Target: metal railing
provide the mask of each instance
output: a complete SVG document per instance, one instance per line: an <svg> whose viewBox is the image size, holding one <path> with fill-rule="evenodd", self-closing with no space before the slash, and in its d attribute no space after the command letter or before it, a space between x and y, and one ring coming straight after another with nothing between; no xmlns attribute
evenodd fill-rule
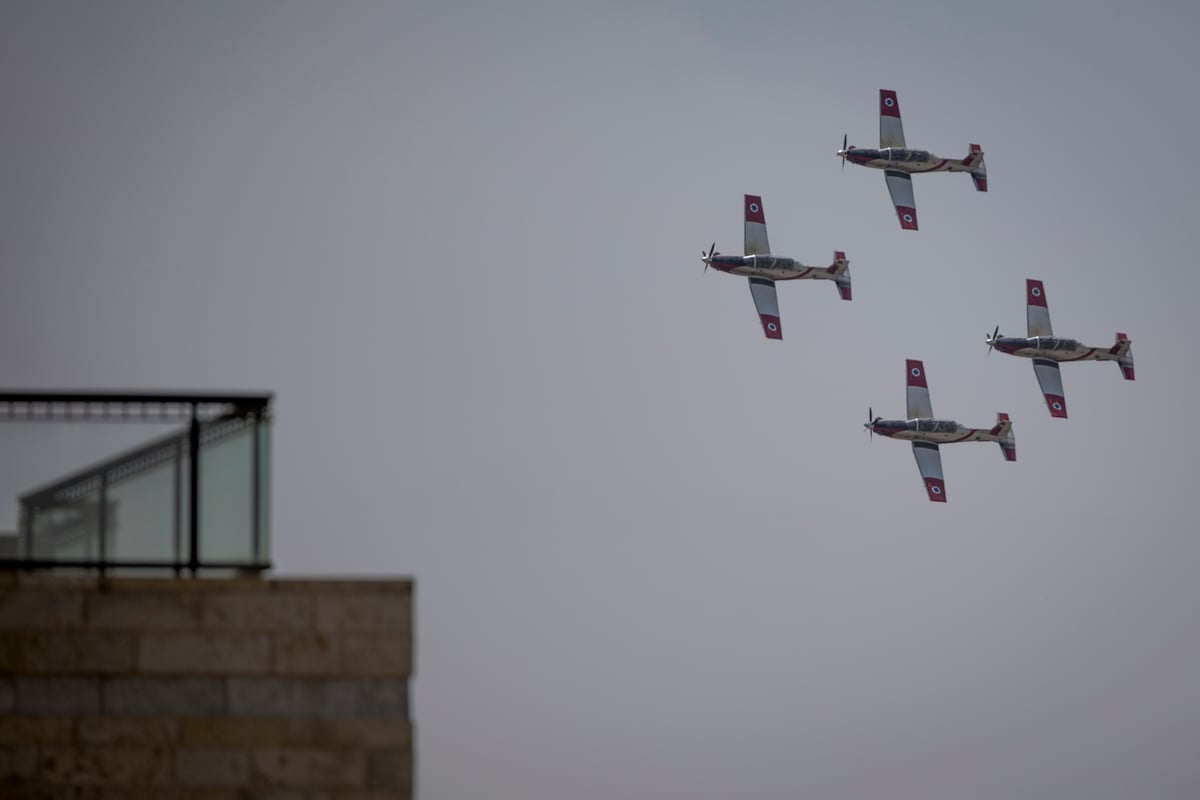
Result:
<svg viewBox="0 0 1200 800"><path fill-rule="evenodd" d="M261 571L269 568L269 431L271 394L199 394L112 392L0 392L0 422L187 422L183 429L26 493L19 497L21 552L16 559L0 559L0 568L171 569L175 570L230 569ZM112 528L117 512L115 496L144 476L164 476L169 469L169 515L170 557L115 554ZM204 510L242 530L247 540L239 544L233 556L206 553L201 516ZM222 497L215 488L204 493L205 477L221 484L221 470L249 478L241 488L248 497ZM231 500L245 500L242 520L221 505ZM223 449L229 451L210 465L205 452L215 456Z"/></svg>

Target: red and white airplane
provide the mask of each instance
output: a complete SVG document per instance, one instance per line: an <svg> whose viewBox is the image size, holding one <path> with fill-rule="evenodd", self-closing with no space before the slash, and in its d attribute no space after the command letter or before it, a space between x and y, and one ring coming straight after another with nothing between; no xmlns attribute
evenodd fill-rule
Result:
<svg viewBox="0 0 1200 800"><path fill-rule="evenodd" d="M963 159L941 158L926 151L906 148L896 91L880 89L880 145L878 149L847 146L845 135L842 149L837 152L843 160L843 169L846 160L865 166L884 170L887 185L902 229L918 230L911 174L942 171L969 173L978 191L987 192L987 175L983 152L978 144L969 144L969 155Z"/></svg>
<svg viewBox="0 0 1200 800"><path fill-rule="evenodd" d="M912 449L930 501L947 502L939 448L940 444L974 441L997 442L1000 446L1006 461L1016 461L1015 439L1008 414L999 412L995 426L989 429L969 428L951 420L934 419L922 361L909 359L906 363L907 379L907 420L884 420L878 417L871 418L872 413L869 409L866 427L872 434L876 433L893 438L912 441Z"/></svg>
<svg viewBox="0 0 1200 800"><path fill-rule="evenodd" d="M1131 350L1131 340L1123 333L1117 332L1115 344L1109 348L1084 346L1074 339L1057 338L1053 336L1046 295L1042 281L1027 278L1027 337L1004 337L999 334L999 325L985 340L989 346L989 355L993 348L1005 353L1033 359L1034 371L1052 417L1067 418L1067 413L1060 371L1058 362L1093 360L1100 361L1116 361L1125 380L1134 380L1134 362Z"/></svg>
<svg viewBox="0 0 1200 800"><path fill-rule="evenodd" d="M842 299L851 300L851 280L848 261L843 251L835 251L833 264L828 267L807 266L791 258L771 255L761 197L745 194L744 256L724 255L715 252L715 241L707 253L701 253L706 272L709 266L720 271L748 277L750 290L765 334L768 339L782 339L781 324L775 282L804 279L826 279L834 281Z"/></svg>

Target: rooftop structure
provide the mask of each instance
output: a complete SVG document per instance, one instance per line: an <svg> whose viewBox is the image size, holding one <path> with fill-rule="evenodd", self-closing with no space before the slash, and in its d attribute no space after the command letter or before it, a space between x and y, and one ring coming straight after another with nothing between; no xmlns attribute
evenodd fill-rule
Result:
<svg viewBox="0 0 1200 800"><path fill-rule="evenodd" d="M0 422L132 422L181 423L181 430L21 494L19 539L16 558L0 556L0 565L34 568L156 569L231 569L259 571L269 569L270 393L226 394L101 392L0 392Z"/></svg>

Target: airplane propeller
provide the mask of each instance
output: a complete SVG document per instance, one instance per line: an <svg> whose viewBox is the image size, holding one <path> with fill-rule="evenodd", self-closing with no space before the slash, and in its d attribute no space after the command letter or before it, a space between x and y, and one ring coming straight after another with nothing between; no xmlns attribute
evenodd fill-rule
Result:
<svg viewBox="0 0 1200 800"><path fill-rule="evenodd" d="M990 338L987 339L989 345L988 354L989 355L995 345L996 340L998 337L998 331L999 329L997 324Z"/></svg>
<svg viewBox="0 0 1200 800"><path fill-rule="evenodd" d="M878 418L873 418L873 411L869 405L868 412L868 422L864 426L868 431L872 440L873 438L873 425L875 421L878 421Z"/></svg>
<svg viewBox="0 0 1200 800"><path fill-rule="evenodd" d="M715 241L710 247L710 249L707 254L703 250L701 251L702 259L705 265L704 272L706 273L710 261L714 254L715 248Z"/></svg>
<svg viewBox="0 0 1200 800"><path fill-rule="evenodd" d="M840 151L842 163L841 168L843 172L844 169L846 158L845 154L847 149L848 135L847 133L844 133L843 141L843 145L841 151Z"/></svg>

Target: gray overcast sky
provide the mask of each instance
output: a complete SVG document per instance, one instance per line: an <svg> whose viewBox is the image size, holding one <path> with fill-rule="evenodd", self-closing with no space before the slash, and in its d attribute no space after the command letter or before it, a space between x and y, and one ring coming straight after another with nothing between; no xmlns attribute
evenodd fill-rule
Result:
<svg viewBox="0 0 1200 800"><path fill-rule="evenodd" d="M1183 799L1200 797L1200 545L1195 507L1197 206L1189 149L1197 128L1195 2L799 3L792 2L68 3L38 1L0 8L0 270L0 382L11 387L271 389L277 392L273 528L276 563L283 574L414 574L418 580L418 677L413 684L423 798L801 797ZM781 284L784 342L764 341L744 280L701 269L701 247L740 248L742 193L762 194L774 251L821 264L842 248L851 258L855 300L845 304L828 283ZM994 444L943 448L949 504L928 503L908 445L864 433L867 406L888 417L904 415L903 359L925 359L935 413L977 426L1011 413L1020 460L1008 465ZM986 150L991 192L978 195L964 175L919 176L914 182L922 230L900 232L880 173L838 163L839 142L876 143L878 88L898 90L909 145L956 157L977 141ZM1127 384L1112 364L1069 364L1062 369L1071 419L1050 419L1028 361L985 352L984 331L1024 332L1024 278L1044 279L1056 333L1106 345L1118 329L1132 336L1138 380ZM109 435L75 428L38 439L6 426L5 498L106 451Z"/></svg>

